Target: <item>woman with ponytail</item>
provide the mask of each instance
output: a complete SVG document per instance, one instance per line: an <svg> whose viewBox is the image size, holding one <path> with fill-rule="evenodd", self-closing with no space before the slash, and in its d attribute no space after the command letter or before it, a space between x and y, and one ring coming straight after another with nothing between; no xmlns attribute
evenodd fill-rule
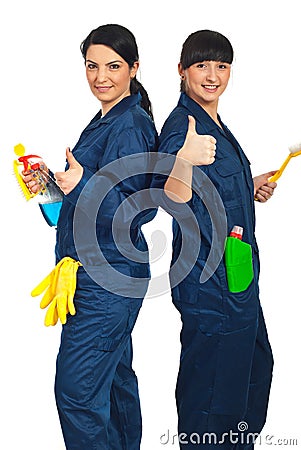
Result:
<svg viewBox="0 0 301 450"><path fill-rule="evenodd" d="M148 95L141 83L137 80L136 75L139 65L139 60L138 49L134 35L127 29L119 25L109 25L101 26L90 33L81 45L81 49L83 57L87 62L87 56L90 46L95 45L100 45L109 47L123 59L127 64L132 73L130 76L130 94L134 95L139 93L141 96L140 105L150 116L153 120L152 107Z"/></svg>
<svg viewBox="0 0 301 450"><path fill-rule="evenodd" d="M82 133L72 152L67 148L67 170L55 174L56 181L65 194L57 227L56 258L57 264L66 256L82 263L77 272L77 283L74 299L75 315L67 315L67 322L63 325L60 348L57 360L55 392L60 421L67 450L139 450L141 437L141 418L137 380L132 367L132 354L131 333L148 286L150 275L146 241L140 227L153 218L156 211L137 198L137 193L147 192L150 184L149 153L157 151L157 135L153 120L151 105L146 91L135 77L140 63L135 37L129 30L119 25L109 24L93 30L81 44L81 51L85 61L86 75L91 91L101 103L101 109ZM36 182L28 176L26 180L34 192Z"/></svg>

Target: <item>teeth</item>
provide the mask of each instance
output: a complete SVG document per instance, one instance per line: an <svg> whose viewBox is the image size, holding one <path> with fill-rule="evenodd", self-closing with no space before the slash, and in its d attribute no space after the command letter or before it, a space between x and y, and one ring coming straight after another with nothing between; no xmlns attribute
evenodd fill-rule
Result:
<svg viewBox="0 0 301 450"><path fill-rule="evenodd" d="M213 90L217 88L219 86L213 85L205 85L203 86L207 89L212 89Z"/></svg>

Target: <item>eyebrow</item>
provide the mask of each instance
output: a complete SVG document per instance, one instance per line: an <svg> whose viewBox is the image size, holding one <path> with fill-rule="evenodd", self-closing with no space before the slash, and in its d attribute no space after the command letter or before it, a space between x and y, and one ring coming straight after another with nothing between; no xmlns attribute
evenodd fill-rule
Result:
<svg viewBox="0 0 301 450"><path fill-rule="evenodd" d="M108 66L115 63L121 63L122 65L122 61L120 60L116 60L109 62L104 65ZM93 64L98 65L97 63L91 60L87 59L86 62L86 63L88 62Z"/></svg>

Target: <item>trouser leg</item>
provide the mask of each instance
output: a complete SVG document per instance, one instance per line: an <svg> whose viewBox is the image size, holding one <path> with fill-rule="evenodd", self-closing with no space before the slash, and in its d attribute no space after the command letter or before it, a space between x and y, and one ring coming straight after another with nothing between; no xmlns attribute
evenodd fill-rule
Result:
<svg viewBox="0 0 301 450"><path fill-rule="evenodd" d="M252 443L246 443L245 439L246 433L241 433L241 422L245 421L254 433L261 431L265 419L271 376L271 354L261 313L258 321L244 328L227 333L218 333L214 334L202 332L198 319L195 314L191 315L189 306L176 305L181 311L183 326L181 334L182 350L176 393L179 422L178 422L180 449L190 450L200 446L204 449L243 449L252 448Z"/></svg>
<svg viewBox="0 0 301 450"><path fill-rule="evenodd" d="M121 377L126 371L120 372L120 367L127 367L127 372L131 373L130 340L130 333L134 325L141 304L140 300L119 299L111 297L92 301L88 298L78 299L76 304L77 314L69 319L63 330L60 349L57 360L57 368L55 388L57 405L62 429L67 450L111 450L110 434L111 398L112 385L121 384ZM141 425L138 423L133 447L119 447L128 450L138 450L141 431ZM131 402L138 393L138 389L133 387L133 396L128 399L128 408L131 408ZM125 425L120 432L120 437L126 429ZM129 438L123 437L122 442L126 443ZM132 375L132 385L137 382ZM135 405L139 404L139 399L135 398ZM127 404L126 400L122 399L123 405Z"/></svg>
<svg viewBox="0 0 301 450"><path fill-rule="evenodd" d="M117 367L114 378L111 390L111 415L109 428L110 444L110 450L121 450L125 449L132 450L140 449L141 434L142 426L137 377L132 367L132 345L131 340L129 340L122 357Z"/></svg>
<svg viewBox="0 0 301 450"><path fill-rule="evenodd" d="M239 444L234 448L238 450L252 449L255 438L260 435L265 423L266 419L271 384L272 380L273 364L273 356L269 341L264 318L261 308L259 310L258 328L255 349L252 363L252 367L248 399L247 410L244 421L247 425L247 430L244 434L245 438L243 444ZM260 442L261 437L258 437L257 442Z"/></svg>
<svg viewBox="0 0 301 450"><path fill-rule="evenodd" d="M58 411L67 450L109 450L110 446L108 429L110 418L110 393L117 366L127 342L122 342L115 351L98 351L96 355L88 349L82 348L82 354L72 355L65 350L61 350L57 365L57 371L55 388Z"/></svg>

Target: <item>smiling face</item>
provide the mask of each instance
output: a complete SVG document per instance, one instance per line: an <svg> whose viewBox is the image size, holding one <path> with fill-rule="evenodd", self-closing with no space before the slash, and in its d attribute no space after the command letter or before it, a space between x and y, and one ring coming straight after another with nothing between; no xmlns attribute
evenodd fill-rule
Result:
<svg viewBox="0 0 301 450"><path fill-rule="evenodd" d="M201 61L193 64L183 71L181 64L179 64L179 73L184 81L185 89L186 94L198 103L206 110L217 111L218 101L221 94L225 91L230 77L231 69L231 64L217 61Z"/></svg>
<svg viewBox="0 0 301 450"><path fill-rule="evenodd" d="M130 84L131 80L136 74L140 63L136 61L131 69L127 62L117 53L111 48L107 46L99 44L89 46L86 56L86 74L89 85L92 92L100 101L102 105L102 113L104 115L116 104L125 97L130 95Z"/></svg>

